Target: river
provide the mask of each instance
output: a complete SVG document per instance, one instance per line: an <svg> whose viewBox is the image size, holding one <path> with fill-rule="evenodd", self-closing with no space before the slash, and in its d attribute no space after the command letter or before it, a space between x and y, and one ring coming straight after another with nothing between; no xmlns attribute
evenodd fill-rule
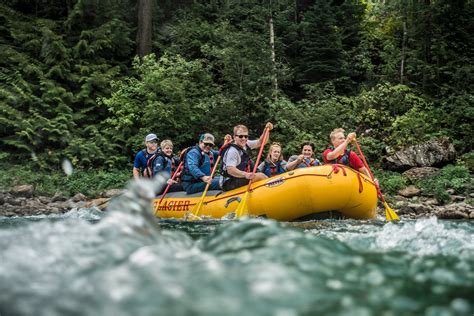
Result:
<svg viewBox="0 0 474 316"><path fill-rule="evenodd" d="M133 194L106 213L93 209L74 209L63 215L8 218L0 216L0 315L269 315L284 316L307 315L474 315L474 225L467 221L443 221L433 218L387 223L382 218L372 221L332 220L297 223L280 223L265 219L214 220L187 222L154 219L145 203L132 201L137 198Z"/></svg>

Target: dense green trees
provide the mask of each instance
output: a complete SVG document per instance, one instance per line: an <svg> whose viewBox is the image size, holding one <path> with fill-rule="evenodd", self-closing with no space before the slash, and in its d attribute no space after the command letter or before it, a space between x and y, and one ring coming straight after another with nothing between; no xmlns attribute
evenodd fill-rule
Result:
<svg viewBox="0 0 474 316"><path fill-rule="evenodd" d="M63 157L69 158L75 166L91 167L125 166L147 132L154 131L162 138L171 138L179 148L192 144L200 132L210 131L220 138L229 132L235 123L247 124L254 135L258 135L268 119L277 125L271 138L283 141L286 153L294 152L302 139L314 140L320 149L327 145L329 130L339 126L364 134L363 142L371 159L376 159L390 148L398 148L439 135L451 136L460 152L470 152L473 148L473 27L474 4L472 0L441 1L275 0L142 1L144 5L153 6L151 17L135 1L51 0L39 1L9 0L0 5L0 135L3 150L0 160L33 159L41 166L57 166ZM153 21L151 54L141 60L134 58L145 38L140 29ZM270 16L274 25L275 61L273 65L270 41ZM274 99L272 80L278 78L278 97Z"/></svg>

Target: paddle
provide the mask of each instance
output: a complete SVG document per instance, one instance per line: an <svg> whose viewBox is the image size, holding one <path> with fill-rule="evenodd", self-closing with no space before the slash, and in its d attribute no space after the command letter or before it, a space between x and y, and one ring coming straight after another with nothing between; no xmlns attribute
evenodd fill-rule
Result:
<svg viewBox="0 0 474 316"><path fill-rule="evenodd" d="M159 205L161 205L161 203L168 191L172 184L173 179L174 180L181 170L183 168L184 160L183 161L182 160L173 174L171 178L172 181L170 181L165 189L159 202Z"/></svg>
<svg viewBox="0 0 474 316"><path fill-rule="evenodd" d="M252 181L249 181L249 183L247 187L247 190L244 196L238 206L236 210L236 214L237 218L248 214L247 201L250 190L251 189ZM256 162L253 169L252 174L255 174L260 161L260 159L262 155L264 146L266 143L268 139L270 131L270 127L266 127L264 133L260 147L259 154L258 154Z"/></svg>
<svg viewBox="0 0 474 316"><path fill-rule="evenodd" d="M385 208L386 214L386 219L389 221L396 220L400 220L398 216L389 206L385 200L385 199L382 193L378 184L376 182L376 188L379 196L382 201ZM364 156L356 139L354 139L354 142L365 167L366 167L373 182L375 179L371 170L366 161L365 156Z"/></svg>
<svg viewBox="0 0 474 316"><path fill-rule="evenodd" d="M208 182L210 183L207 183L204 191L199 202L197 203L192 212L195 217L199 217L200 212L201 212L204 200L211 182ZM231 140L232 139L226 139L225 143L220 147L219 151L218 156L215 163L210 175L211 181L214 175L218 165L221 158L221 153L222 151L225 147Z"/></svg>

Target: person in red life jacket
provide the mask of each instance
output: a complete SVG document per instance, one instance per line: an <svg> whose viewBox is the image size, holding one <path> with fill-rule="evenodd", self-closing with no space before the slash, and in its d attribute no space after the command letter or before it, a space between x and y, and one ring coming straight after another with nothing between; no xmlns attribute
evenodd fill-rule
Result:
<svg viewBox="0 0 474 316"><path fill-rule="evenodd" d="M146 148L139 151L136 155L134 160L133 173L133 178L137 179L142 176L147 166L147 162L150 157L158 151L158 144L159 140L156 134L148 134L145 138L145 144Z"/></svg>
<svg viewBox="0 0 474 316"><path fill-rule="evenodd" d="M287 162L283 158L282 152L282 148L280 143L275 142L270 145L270 148L266 160L258 166L258 171L264 173L268 177L272 177L279 174L286 172L286 168Z"/></svg>
<svg viewBox="0 0 474 316"><path fill-rule="evenodd" d="M314 150L314 144L308 141L301 144L301 155L294 155L290 157L286 166L287 171L292 170L299 168L303 168L322 165L318 160L313 158Z"/></svg>
<svg viewBox="0 0 474 316"><path fill-rule="evenodd" d="M183 187L187 194L191 194L204 191L207 183L211 183L208 190L218 190L220 189L218 176L214 179L211 178L211 172L213 165L216 160L218 155L218 151L212 149L214 145L214 135L207 133L200 135L198 144L187 151L184 158L184 166L181 178Z"/></svg>
<svg viewBox="0 0 474 316"><path fill-rule="evenodd" d="M153 162L152 170L153 170L152 174L153 176L161 172L163 172L168 179L166 183L170 185L168 192L175 192L184 190L181 184L175 180L171 180L171 176L176 170L179 165L180 161L178 157L173 156L173 143L169 140L163 140L160 145L161 152L156 154L157 155Z"/></svg>
<svg viewBox="0 0 474 316"><path fill-rule="evenodd" d="M249 140L249 135L248 128L243 125L236 125L233 130L233 142L221 151L222 158L221 173L222 175L221 186L224 191L228 191L239 187L247 185L250 181L255 182L267 178L267 176L261 172L253 173L253 163L250 157L250 150L264 146L262 143L265 131L258 140ZM265 128L273 129L273 124L271 123L267 123Z"/></svg>
<svg viewBox="0 0 474 316"><path fill-rule="evenodd" d="M365 174L370 178L370 175L368 171L361 160L357 155L357 154L347 148L350 143L356 138L356 133L353 132L348 134L347 139L344 134L345 130L341 128L335 128L330 134L330 139L333 146L325 150L323 154L324 163L336 164L340 164L348 166L355 170Z"/></svg>

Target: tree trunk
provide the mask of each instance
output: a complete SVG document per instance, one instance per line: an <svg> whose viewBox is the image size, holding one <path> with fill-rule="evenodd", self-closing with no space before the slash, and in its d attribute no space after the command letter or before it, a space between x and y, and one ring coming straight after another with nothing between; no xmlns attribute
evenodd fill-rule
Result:
<svg viewBox="0 0 474 316"><path fill-rule="evenodd" d="M401 56L400 75L400 83L403 84L404 82L404 77L405 61L406 49L407 29L407 25L406 21L403 21L403 36L402 43Z"/></svg>
<svg viewBox="0 0 474 316"><path fill-rule="evenodd" d="M270 40L271 52L272 72L272 87L273 85L272 98L275 100L277 96L278 90L277 71L275 54L274 35L273 20L271 15L270 18L269 22L270 34Z"/></svg>
<svg viewBox="0 0 474 316"><path fill-rule="evenodd" d="M139 0L138 9L138 27L136 40L137 46L137 55L141 58L151 53L152 49L152 16L153 16L152 12L153 4L152 0Z"/></svg>

